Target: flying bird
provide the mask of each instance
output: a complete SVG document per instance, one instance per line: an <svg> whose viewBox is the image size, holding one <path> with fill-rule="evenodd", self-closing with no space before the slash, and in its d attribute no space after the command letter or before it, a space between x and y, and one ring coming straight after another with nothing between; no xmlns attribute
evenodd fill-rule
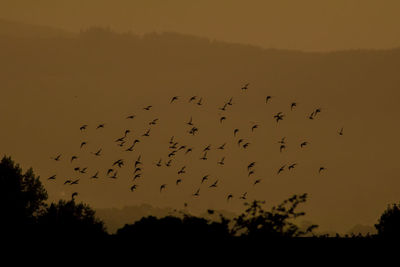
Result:
<svg viewBox="0 0 400 267"><path fill-rule="evenodd" d="M253 185L255 186L256 184L260 183L262 179L259 179L255 180L255 181Z"/></svg>
<svg viewBox="0 0 400 267"><path fill-rule="evenodd" d="M288 170L294 169L297 164L298 163L294 163L288 166Z"/></svg>
<svg viewBox="0 0 400 267"><path fill-rule="evenodd" d="M273 96L266 96L266 104L269 102L272 97Z"/></svg>
<svg viewBox="0 0 400 267"><path fill-rule="evenodd" d="M282 166L282 168L281 166L277 173L278 174L280 174L283 170L284 172L284 169L286 165L286 164Z"/></svg>
<svg viewBox="0 0 400 267"><path fill-rule="evenodd" d="M142 108L145 110L149 111L152 107L150 104L149 106Z"/></svg>
<svg viewBox="0 0 400 267"><path fill-rule="evenodd" d="M319 169L319 173L322 173L320 172L326 170L326 168L324 167L320 167Z"/></svg>
<svg viewBox="0 0 400 267"><path fill-rule="evenodd" d="M98 176L99 172L98 171L90 178L95 178L93 179L100 178Z"/></svg>
<svg viewBox="0 0 400 267"><path fill-rule="evenodd" d="M247 192L244 192L240 198L240 199L245 200L247 199Z"/></svg>
<svg viewBox="0 0 400 267"><path fill-rule="evenodd" d="M86 130L86 129L88 125L84 124L86 125L82 125L80 128L81 131Z"/></svg>
<svg viewBox="0 0 400 267"><path fill-rule="evenodd" d="M243 91L247 90L249 85L249 83L246 84L241 88L242 90Z"/></svg>
<svg viewBox="0 0 400 267"><path fill-rule="evenodd" d="M225 119L226 121L226 117L224 116L223 115L220 119L220 123L222 123Z"/></svg>
<svg viewBox="0 0 400 267"><path fill-rule="evenodd" d="M220 165L224 165L224 163L225 157L221 157L223 158L218 162L216 163Z"/></svg>
<svg viewBox="0 0 400 267"><path fill-rule="evenodd" d="M137 185L135 184L130 187L130 191L132 191L132 192L137 189Z"/></svg>
<svg viewBox="0 0 400 267"><path fill-rule="evenodd" d="M134 119L135 117L135 115L130 115L125 118L127 119Z"/></svg>
<svg viewBox="0 0 400 267"><path fill-rule="evenodd" d="M170 102L171 103L172 103L177 100L178 100L179 97L178 96L174 96L174 98L173 96Z"/></svg>
<svg viewBox="0 0 400 267"><path fill-rule="evenodd" d="M230 194L227 196L227 201L228 201L234 197L232 196L234 195Z"/></svg>
<svg viewBox="0 0 400 267"><path fill-rule="evenodd" d="M212 188L216 188L217 186L218 180L216 180L213 184L208 187Z"/></svg>
<svg viewBox="0 0 400 267"><path fill-rule="evenodd" d="M343 134L343 126L338 133L338 134L342 136Z"/></svg>
<svg viewBox="0 0 400 267"><path fill-rule="evenodd" d="M233 131L235 138L236 136L236 135L239 131L239 129L234 129L234 131Z"/></svg>
<svg viewBox="0 0 400 267"><path fill-rule="evenodd" d="M105 126L104 122L103 124L99 124L96 128L97 129L104 128Z"/></svg>
<svg viewBox="0 0 400 267"><path fill-rule="evenodd" d="M292 102L290 107L291 109L292 111L294 107L297 107L297 103L296 102Z"/></svg>
<svg viewBox="0 0 400 267"><path fill-rule="evenodd" d="M56 175L53 175L49 177L48 180L52 180L56 179Z"/></svg>
<svg viewBox="0 0 400 267"><path fill-rule="evenodd" d="M282 150L286 148L286 147L283 143L280 147L280 152L282 152Z"/></svg>
<svg viewBox="0 0 400 267"><path fill-rule="evenodd" d="M300 146L302 148L307 145L309 144L307 143L309 142L305 141L301 143Z"/></svg>
<svg viewBox="0 0 400 267"><path fill-rule="evenodd" d="M86 146L87 142L83 142L80 144L80 148L82 148L85 144Z"/></svg>
<svg viewBox="0 0 400 267"><path fill-rule="evenodd" d="M251 129L252 132L255 131L253 130L258 128L258 125L256 124L252 126Z"/></svg>
<svg viewBox="0 0 400 267"><path fill-rule="evenodd" d="M223 144L216 149L218 149L223 150L225 147L226 143Z"/></svg>
<svg viewBox="0 0 400 267"><path fill-rule="evenodd" d="M206 175L202 177L201 184L205 181L208 180L209 175Z"/></svg>
<svg viewBox="0 0 400 267"><path fill-rule="evenodd" d="M166 188L166 184L162 184L160 187L160 192L161 194L162 190Z"/></svg>
<svg viewBox="0 0 400 267"><path fill-rule="evenodd" d="M196 100L197 96L192 96L189 100L188 102L190 103L191 102L195 100Z"/></svg>
<svg viewBox="0 0 400 267"><path fill-rule="evenodd" d="M79 193L76 192L72 193L71 198L73 201L74 199L78 194Z"/></svg>
<svg viewBox="0 0 400 267"><path fill-rule="evenodd" d="M70 161L71 163L75 160L79 158L76 156L72 156Z"/></svg>
<svg viewBox="0 0 400 267"><path fill-rule="evenodd" d="M52 159L56 161L60 161L61 157L61 154L60 154L55 157L50 159Z"/></svg>
<svg viewBox="0 0 400 267"><path fill-rule="evenodd" d="M192 195L198 197L199 196L200 188Z"/></svg>

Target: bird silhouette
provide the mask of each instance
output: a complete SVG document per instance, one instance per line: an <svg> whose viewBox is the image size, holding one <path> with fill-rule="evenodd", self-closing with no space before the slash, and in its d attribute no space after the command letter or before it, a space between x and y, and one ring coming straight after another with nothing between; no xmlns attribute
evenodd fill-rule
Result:
<svg viewBox="0 0 400 267"><path fill-rule="evenodd" d="M72 180L69 180L69 179L65 181L64 184L65 186L67 184L71 184Z"/></svg>
<svg viewBox="0 0 400 267"><path fill-rule="evenodd" d="M74 198L79 194L77 192L73 192L71 196L71 199L74 200Z"/></svg>
<svg viewBox="0 0 400 267"><path fill-rule="evenodd" d="M142 108L145 110L149 111L152 107L150 104L149 106Z"/></svg>
<svg viewBox="0 0 400 267"><path fill-rule="evenodd" d="M59 154L55 157L50 159L52 159L56 161L60 161L61 159L61 154Z"/></svg>
<svg viewBox="0 0 400 267"><path fill-rule="evenodd" d="M309 144L307 143L309 142L305 141L301 143L300 146L302 148L307 145Z"/></svg>
<svg viewBox="0 0 400 267"><path fill-rule="evenodd" d="M55 180L56 179L56 175L53 175L49 177L48 180Z"/></svg>
<svg viewBox="0 0 400 267"><path fill-rule="evenodd" d="M132 191L132 192L137 189L137 185L135 184L130 187L130 191Z"/></svg>
<svg viewBox="0 0 400 267"><path fill-rule="evenodd" d="M76 156L72 156L70 161L71 163L75 160L79 158Z"/></svg>
<svg viewBox="0 0 400 267"><path fill-rule="evenodd" d="M203 104L202 101L202 96L197 103L198 106L199 104L199 106Z"/></svg>
<svg viewBox="0 0 400 267"><path fill-rule="evenodd" d="M109 174L111 173L115 170L111 168L107 170L107 176L111 175Z"/></svg>
<svg viewBox="0 0 400 267"><path fill-rule="evenodd" d="M130 115L125 118L127 119L134 119L135 117L135 115Z"/></svg>
<svg viewBox="0 0 400 267"><path fill-rule="evenodd" d="M286 166L286 164L281 167L279 169L277 173L278 174L279 174L284 171L284 169Z"/></svg>
<svg viewBox="0 0 400 267"><path fill-rule="evenodd" d="M233 100L232 96L227 103L229 105L233 105L232 100Z"/></svg>
<svg viewBox="0 0 400 267"><path fill-rule="evenodd" d="M150 123L149 121L149 125L156 125L158 120L158 118L153 119Z"/></svg>
<svg viewBox="0 0 400 267"><path fill-rule="evenodd" d="M93 178L95 179L100 177L98 177L99 172L98 171L92 176L90 177Z"/></svg>
<svg viewBox="0 0 400 267"><path fill-rule="evenodd" d="M70 184L71 185L77 185L79 183L80 179L76 179L76 180L71 181Z"/></svg>
<svg viewBox="0 0 400 267"><path fill-rule="evenodd" d="M157 163L156 165L157 167L161 167L162 165L161 164L162 160L160 157L160 159Z"/></svg>
<svg viewBox="0 0 400 267"><path fill-rule="evenodd" d="M255 125L252 126L251 129L252 132L259 127L256 123Z"/></svg>
<svg viewBox="0 0 400 267"><path fill-rule="evenodd" d="M180 178L176 180L176 185L178 185L182 182L182 178L181 180Z"/></svg>
<svg viewBox="0 0 400 267"><path fill-rule="evenodd" d="M254 170L250 170L248 173L248 177L249 177L255 173L255 171Z"/></svg>
<svg viewBox="0 0 400 267"><path fill-rule="evenodd" d="M230 194L227 196L227 201L228 201L234 197L232 196L234 195Z"/></svg>
<svg viewBox="0 0 400 267"><path fill-rule="evenodd" d="M140 173L136 174L135 173L133 180L134 181L142 176L141 175Z"/></svg>
<svg viewBox="0 0 400 267"><path fill-rule="evenodd" d="M184 166L178 171L178 175L181 174L185 173L185 170L186 166Z"/></svg>
<svg viewBox="0 0 400 267"><path fill-rule="evenodd" d="M207 150L206 152L204 152L203 156L199 159L203 160L207 160L208 159L207 156Z"/></svg>
<svg viewBox="0 0 400 267"><path fill-rule="evenodd" d="M239 131L239 129L234 129L233 134L234 132L234 137L236 137L236 135Z"/></svg>
<svg viewBox="0 0 400 267"><path fill-rule="evenodd" d="M195 100L196 100L197 96L192 96L189 100L188 102L190 103L191 102Z"/></svg>
<svg viewBox="0 0 400 267"><path fill-rule="evenodd" d="M320 172L326 170L326 168L324 167L320 167L319 169L319 173L322 173Z"/></svg>
<svg viewBox="0 0 400 267"><path fill-rule="evenodd" d="M225 116L221 116L223 117L220 117L219 121L220 121L221 124L225 119L226 121L226 117Z"/></svg>
<svg viewBox="0 0 400 267"><path fill-rule="evenodd" d="M173 96L170 102L171 103L172 103L177 100L178 100L179 97L178 96L174 96L174 98Z"/></svg>
<svg viewBox="0 0 400 267"><path fill-rule="evenodd" d="M281 137L283 138L279 141L278 142L278 143L283 144L285 144L285 141L286 137Z"/></svg>
<svg viewBox="0 0 400 267"><path fill-rule="evenodd" d="M286 147L283 143L280 147L280 152L282 152L282 150L286 148Z"/></svg>
<svg viewBox="0 0 400 267"><path fill-rule="evenodd" d="M218 181L217 179L214 183L209 186L211 188L216 188L218 183Z"/></svg>
<svg viewBox="0 0 400 267"><path fill-rule="evenodd" d="M193 151L193 148L188 148L185 153L185 154L189 154L188 153Z"/></svg>
<svg viewBox="0 0 400 267"><path fill-rule="evenodd" d="M88 143L86 142L81 142L80 147L81 148Z"/></svg>
<svg viewBox="0 0 400 267"><path fill-rule="evenodd" d="M247 192L244 192L240 198L238 199L246 200L247 198Z"/></svg>
<svg viewBox="0 0 400 267"><path fill-rule="evenodd" d="M189 124L187 125L193 126L193 122L192 117L191 115L190 120L185 124Z"/></svg>
<svg viewBox="0 0 400 267"><path fill-rule="evenodd" d="M168 160L168 163L167 161L165 165L168 167L172 166L171 165L172 160L170 160L172 159Z"/></svg>
<svg viewBox="0 0 400 267"><path fill-rule="evenodd" d="M103 124L99 124L96 128L97 129L104 128L105 126L104 122Z"/></svg>
<svg viewBox="0 0 400 267"><path fill-rule="evenodd" d="M240 144L245 140L243 139L239 139L238 142L238 146L240 146Z"/></svg>
<svg viewBox="0 0 400 267"><path fill-rule="evenodd" d="M268 95L270 96L266 96L266 100L265 98L266 102L265 100L266 104L272 99L272 96Z"/></svg>
<svg viewBox="0 0 400 267"><path fill-rule="evenodd" d="M102 154L100 154L102 150L103 149L99 149L97 152L93 153L95 156L99 156Z"/></svg>
<svg viewBox="0 0 400 267"><path fill-rule="evenodd" d="M112 176L111 176L108 178L116 179L117 177L118 172L116 171L115 171Z"/></svg>
<svg viewBox="0 0 400 267"><path fill-rule="evenodd" d="M294 169L297 164L298 163L294 163L288 166L288 170L290 170Z"/></svg>
<svg viewBox="0 0 400 267"><path fill-rule="evenodd" d="M243 144L243 148L246 149L247 149L250 144L249 142L245 142L247 143Z"/></svg>
<svg viewBox="0 0 400 267"><path fill-rule="evenodd" d="M193 196L198 197L199 196L200 188L198 189L197 190L193 195Z"/></svg>
<svg viewBox="0 0 400 267"><path fill-rule="evenodd" d="M243 91L247 90L250 83L248 83L243 86L242 86L241 90L242 88L242 92Z"/></svg>
<svg viewBox="0 0 400 267"><path fill-rule="evenodd" d="M276 120L277 124L281 119L282 121L284 116L285 116L282 112L279 112L273 116Z"/></svg>
<svg viewBox="0 0 400 267"><path fill-rule="evenodd" d="M292 111L294 107L297 107L297 103L296 102L292 102L290 107L291 109Z"/></svg>
<svg viewBox="0 0 400 267"><path fill-rule="evenodd" d="M134 167L135 165L135 169L139 164L142 164L141 160L141 156L140 154L135 162Z"/></svg>
<svg viewBox="0 0 400 267"><path fill-rule="evenodd" d="M259 179L255 180L255 181L253 185L255 186L256 184L260 183L262 179Z"/></svg>
<svg viewBox="0 0 400 267"><path fill-rule="evenodd" d="M82 125L80 128L81 131L86 130L88 125L84 124L86 125Z"/></svg>
<svg viewBox="0 0 400 267"><path fill-rule="evenodd" d="M202 184L207 180L208 180L209 175L206 175L202 177L201 184Z"/></svg>
<svg viewBox="0 0 400 267"><path fill-rule="evenodd" d="M222 165L224 165L225 156L224 158L223 156L221 160L217 162L217 164Z"/></svg>
<svg viewBox="0 0 400 267"><path fill-rule="evenodd" d="M338 133L338 134L342 136L343 134L343 126Z"/></svg>
<svg viewBox="0 0 400 267"><path fill-rule="evenodd" d="M225 147L226 143L223 144L216 149L223 150Z"/></svg>
<svg viewBox="0 0 400 267"><path fill-rule="evenodd" d="M167 185L166 184L162 184L160 187L160 194L164 188L165 189Z"/></svg>
<svg viewBox="0 0 400 267"><path fill-rule="evenodd" d="M151 129L150 128L141 136L144 136L149 137L150 135L149 136Z"/></svg>
<svg viewBox="0 0 400 267"><path fill-rule="evenodd" d="M256 163L257 162L252 162L247 166L247 170L250 171L250 169L254 167Z"/></svg>

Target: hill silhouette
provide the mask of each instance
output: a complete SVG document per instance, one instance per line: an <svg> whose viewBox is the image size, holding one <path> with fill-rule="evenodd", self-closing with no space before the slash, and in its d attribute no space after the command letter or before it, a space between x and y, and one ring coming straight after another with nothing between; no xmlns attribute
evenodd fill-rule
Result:
<svg viewBox="0 0 400 267"><path fill-rule="evenodd" d="M274 204L288 195L300 192L309 192L312 200L305 204L310 221L318 221L322 228L343 227L340 231L347 231L355 221L371 225L385 204L395 201L398 188L396 161L399 128L396 123L400 110L398 105L400 77L397 73L400 60L400 49L376 51L362 50L316 53L261 48L253 46L227 43L174 33L153 33L141 35L116 33L109 29L91 28L73 36L42 38L40 33L27 34L31 26L18 25L8 30L17 34L2 35L0 45L0 79L4 102L0 107L0 113L10 115L0 117L0 123L10 129L0 133L0 145L6 154L20 155L22 163L34 167L45 176L54 174L45 161L58 151L74 152L70 140L80 140L79 126L85 123L94 124L104 120L113 124L105 135L114 140L126 121L114 119L150 103L154 105L161 119L174 119L170 127L179 127L178 118L184 120L182 112L169 106L170 95L188 96L193 94L204 95L208 106L216 105L233 95L245 82L250 82L249 96L239 105L247 111L234 114L243 125L249 124L249 117L254 121L264 120L272 110L296 100L302 113L291 121L292 128L287 124L278 129L269 125L261 129L257 140L263 145L251 151L268 161L259 172L269 171L281 163L282 157L274 157L276 141L289 132L288 138L298 142L297 137L310 136L315 149L304 156L304 168L298 172L296 177L285 176L285 180L267 176L269 183L254 194L255 198L263 199L267 195ZM157 190L146 195L139 191L134 195L128 190L127 183L116 184L111 187L101 181L94 186L90 181L82 181L79 198L99 208L119 207L136 204L141 201L157 206L164 204L181 208L181 198L164 199ZM208 201L193 203L196 207L224 209L236 212L242 207L237 202L218 204L210 194ZM320 104L325 112L324 119L313 125L304 125L299 118ZM321 156L332 165L324 178L309 175L313 162L321 162ZM53 200L72 193L64 187L45 180L50 193L48 199ZM266 94L276 96L277 102L271 102L270 109L264 110L253 104L254 99L263 99ZM345 140L326 142L324 136L334 135L343 125L348 132ZM153 162L152 154L164 140L158 136L143 155ZM204 124L204 132L213 132L214 125L205 124L215 113L198 116L198 124ZM210 143L219 143L223 136L217 133L207 136ZM227 176L240 181L240 174L232 169ZM60 174L67 177L71 174L66 166L61 166ZM242 189L239 184L226 189L232 191ZM93 144L101 144L101 137L94 137ZM151 177L162 177L163 173L155 171ZM232 165L244 159L232 157ZM159 181L149 180L149 188Z"/></svg>

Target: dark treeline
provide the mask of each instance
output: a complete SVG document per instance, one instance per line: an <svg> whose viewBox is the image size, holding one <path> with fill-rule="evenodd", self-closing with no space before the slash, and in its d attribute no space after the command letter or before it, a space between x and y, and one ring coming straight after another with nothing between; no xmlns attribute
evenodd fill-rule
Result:
<svg viewBox="0 0 400 267"><path fill-rule="evenodd" d="M95 216L95 211L86 204L76 202L75 192L69 200L60 200L56 203L46 204L47 193L38 176L30 168L24 173L19 165L14 163L11 157L4 156L0 163L0 171L1 225L2 237L17 238L32 238L32 240L87 241L134 242L138 244L148 243L167 244L174 241L189 243L194 242L210 242L215 245L228 242L233 244L255 242L262 242L266 244L279 241L296 240L340 242L344 240L356 242L364 241L369 242L376 240L400 237L400 207L394 203L386 209L375 226L377 230L377 235L360 236L340 236L332 237L315 235L313 231L318 225L311 225L303 230L294 223L297 217L305 216L304 212L298 211L298 207L307 200L307 194L295 195L268 210L263 209L263 201L254 201L250 203L245 203L245 209L243 213L232 219L227 219L221 214L217 214L212 210L208 210L208 214L217 216L216 221L194 216L183 212L179 215L160 218L148 216L132 224L127 224L118 230L116 234L107 233L104 223Z"/></svg>

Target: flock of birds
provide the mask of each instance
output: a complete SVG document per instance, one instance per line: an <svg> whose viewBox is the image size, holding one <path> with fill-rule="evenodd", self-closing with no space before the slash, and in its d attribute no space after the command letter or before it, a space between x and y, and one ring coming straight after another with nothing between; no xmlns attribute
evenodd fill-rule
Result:
<svg viewBox="0 0 400 267"><path fill-rule="evenodd" d="M168 143L168 152L165 159L160 158L154 165L159 168L164 167L172 167L175 156L179 153L186 155L192 153L195 148L178 142L175 136L170 136ZM147 123L149 127L140 137L135 138L131 143L127 144L129 142L128 137L132 130L126 130L118 137L113 142L125 152L137 152L136 146L145 138L149 138L152 133L152 126L158 123L160 119L156 118ZM120 158L111 162L104 172L96 171L89 175L90 179L98 179L103 176L111 179L115 179L119 178L118 171L122 168L129 164L126 159ZM138 181L142 178L144 164L140 153L133 162L132 184L130 186L130 191L135 192L140 186ZM62 153L50 158L57 162L64 160L70 162L72 170L80 175L88 174L88 167L74 167L73 164L79 160L78 155L73 155L67 158ZM178 186L182 183L183 179L182 175L186 173L186 166L181 166L177 171L177 177L173 185L166 183L161 183L158 189L161 194L171 186ZM205 161L209 160L208 155L212 149L223 151L228 143L226 142L213 148L211 144L201 148L199 160ZM174 96L170 98L169 102L170 106L179 101L185 101L199 106L203 106L203 97L193 96L186 100L179 96ZM244 149L248 148L250 144L247 140L238 137L240 128L234 128L232 132L236 145ZM192 115L189 120L184 123L188 126L187 134L194 136L198 134L199 129L194 122ZM276 170L277 176L286 169L290 171L296 168L297 163L285 164ZM246 164L248 177L255 174L256 161L252 161ZM284 120L286 115L280 111L272 115L277 124ZM75 179L67 179L62 181L65 186L79 185L80 178ZM313 120L317 118L322 111L321 108L317 108L308 115L308 120ZM277 140L281 154L286 148L286 137ZM227 101L218 110L225 111L234 104L232 97ZM208 189L217 188L220 184L218 179L209 182ZM209 174L202 176L199 182L202 186L211 178ZM97 157L102 157L103 148L101 148L96 151L90 153ZM94 130L101 130L107 126L104 122L93 127ZM289 104L291 112L294 112L298 104L295 101ZM82 132L88 131L89 125L85 124L80 126L79 130ZM265 104L267 105L273 100L274 96L265 96ZM87 141L82 141L79 146L81 150L85 150L88 143ZM225 156L216 161L218 165L225 166ZM244 191L238 198L246 201L248 193ZM249 88L249 82L241 87L241 91L245 93ZM192 193L193 197L200 197L200 187ZM302 149L307 146L310 142L304 141L299 144L299 148ZM251 132L256 131L260 125L255 123L250 128ZM225 115L220 115L219 122L221 125L227 119ZM151 112L153 105L148 105L142 109L147 112ZM229 201L234 198L234 194L228 193L225 200ZM320 173L328 169L324 166L319 166L317 171ZM133 114L125 117L126 120L133 120L137 117ZM252 182L254 186L260 183L263 179L256 179ZM48 180L57 180L57 174L48 177ZM343 136L343 128L338 130L337 134ZM78 192L72 192L72 200L78 195Z"/></svg>

